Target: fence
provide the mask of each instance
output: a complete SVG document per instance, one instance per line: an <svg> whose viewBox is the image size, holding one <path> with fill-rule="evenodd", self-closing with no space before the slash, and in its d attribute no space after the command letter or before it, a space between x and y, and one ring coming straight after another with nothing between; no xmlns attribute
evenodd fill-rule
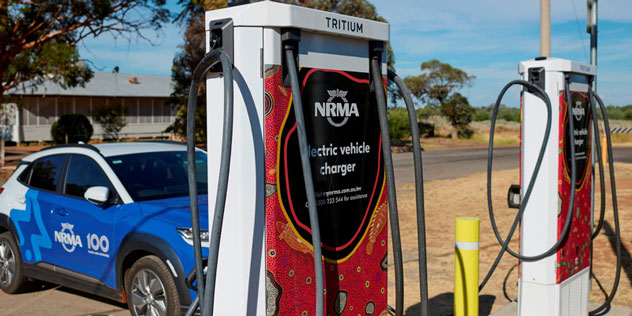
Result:
<svg viewBox="0 0 632 316"><path fill-rule="evenodd" d="M611 134L616 134L614 133L623 134L632 134L632 128L628 127L611 127L610 130Z"/></svg>

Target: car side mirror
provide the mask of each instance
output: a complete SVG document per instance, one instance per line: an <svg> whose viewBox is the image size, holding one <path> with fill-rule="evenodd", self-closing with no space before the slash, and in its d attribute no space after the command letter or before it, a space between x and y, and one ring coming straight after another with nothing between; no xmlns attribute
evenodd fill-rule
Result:
<svg viewBox="0 0 632 316"><path fill-rule="evenodd" d="M109 200L109 190L107 187L101 186L95 186L87 189L84 194L84 198L88 201L96 205L102 205Z"/></svg>

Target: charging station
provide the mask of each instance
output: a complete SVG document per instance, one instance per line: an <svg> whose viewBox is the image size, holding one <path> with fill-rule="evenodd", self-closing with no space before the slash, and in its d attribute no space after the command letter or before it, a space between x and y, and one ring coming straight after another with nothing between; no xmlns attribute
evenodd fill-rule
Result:
<svg viewBox="0 0 632 316"><path fill-rule="evenodd" d="M399 87L408 111L412 135L419 134L412 96L399 76L386 69L384 49L389 37L389 24L266 1L206 12L207 53L194 70L187 108L187 156L194 160L194 111L199 85L206 74L207 99L208 177L208 185L209 205L215 205L214 216L209 216L210 238L207 270L202 257L197 195L190 193L198 295L186 313L191 316L198 307L205 316L217 314L256 315L374 315L403 314L403 267L391 149L386 108L385 75ZM599 96L590 90L596 75L596 67L560 59L542 57L519 63L520 80L510 81L502 90L494 106L490 130L487 194L491 225L502 248L478 290L483 289L505 252L521 260L518 315L587 315L592 240L602 228L605 206L603 162L599 159L602 206L599 223L593 233L593 141L599 158L600 146L596 121L594 100L598 102L608 131L607 113ZM521 85L521 186L510 187L509 205L520 209L506 238L500 236L494 217L491 189L495 122L503 96L512 85ZM421 315L428 315L428 300L422 162L420 140L413 136L421 305ZM621 266L620 236L610 136L606 134L613 208L617 238L617 277L605 303L589 314L596 314L609 306L616 292ZM387 224L389 217L392 232L396 295L395 309L387 305ZM520 225L520 254L511 250L508 243ZM195 163L188 166L190 192L197 192Z"/></svg>
<svg viewBox="0 0 632 316"><path fill-rule="evenodd" d="M527 256L543 253L559 239L567 218L573 186L575 191L570 230L555 254L536 261L521 261L520 270L518 315L568 316L588 315L587 305L590 286L591 239L593 216L591 209L593 196L592 192L593 180L592 162L593 144L591 85L596 75L596 67L567 60L554 58L537 58L519 63L519 72L522 79L538 86L550 97L553 123L539 173L535 181L532 194L521 221L520 242L520 254ZM524 88L521 94L522 123L521 128L521 186L524 190L533 174L545 129L544 102ZM574 143L576 178L574 187L571 182L571 147ZM569 135L569 120L573 120L573 135ZM570 118L567 106L572 106Z"/></svg>
<svg viewBox="0 0 632 316"><path fill-rule="evenodd" d="M382 77L386 77L385 44L389 38L389 24L268 1L206 12L207 51L219 47L232 58L235 89L232 155L219 255L214 309L220 315L314 315L314 262L307 198L303 185L297 135L297 121L292 109L292 97L283 47L295 46L305 122L305 127L322 239L321 245L325 282L326 315L385 315L387 311L387 204L384 166L375 93L371 87L370 62L372 57L379 56ZM208 179L219 178L224 89L220 73L207 76ZM216 192L218 188L216 181L208 181L208 192ZM209 194L209 205L215 204L215 195Z"/></svg>

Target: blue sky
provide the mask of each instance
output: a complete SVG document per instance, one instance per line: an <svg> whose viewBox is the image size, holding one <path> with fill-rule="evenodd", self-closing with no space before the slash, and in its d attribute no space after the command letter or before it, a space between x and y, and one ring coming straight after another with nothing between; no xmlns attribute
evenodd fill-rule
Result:
<svg viewBox="0 0 632 316"><path fill-rule="evenodd" d="M472 87L461 91L474 106L488 105L495 101L496 95L506 82L518 78L517 62L539 56L539 1L457 0L438 1L422 0L373 0L379 13L391 23L391 43L395 52L397 72L403 77L420 73L419 67L421 62L435 58L464 70L477 77ZM601 0L599 6L598 92L607 104L623 105L632 103L632 0ZM148 32L155 45L136 39L115 39L107 35L85 41L79 50L82 58L89 59L98 71L111 71L117 64L124 73L170 75L173 56L180 50L176 47L182 43L183 30L180 26L169 24L159 33ZM589 63L589 36L586 32L586 0L558 0L552 1L552 56ZM517 106L517 98L508 95L505 102L511 106ZM175 1L168 1L170 10L179 11Z"/></svg>

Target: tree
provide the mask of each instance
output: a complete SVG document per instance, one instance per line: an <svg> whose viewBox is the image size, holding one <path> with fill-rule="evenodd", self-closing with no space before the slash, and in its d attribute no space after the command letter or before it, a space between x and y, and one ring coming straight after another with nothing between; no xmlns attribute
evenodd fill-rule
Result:
<svg viewBox="0 0 632 316"><path fill-rule="evenodd" d="M114 105L102 106L94 109L92 114L94 121L101 125L104 133L104 139L118 139L120 130L127 124L124 119L125 114L122 106L117 104L116 105L112 104Z"/></svg>
<svg viewBox="0 0 632 316"><path fill-rule="evenodd" d="M90 68L81 65L76 45L82 40L90 36L97 36L106 33L130 39L134 35L146 39L141 30L148 28L159 29L162 23L168 21L169 11L163 8L166 0L41 0L37 1L23 0L6 0L0 2L0 84L0 98L7 90L18 87L21 83L38 84L48 78L65 87L70 87L83 84L93 76Z"/></svg>
<svg viewBox="0 0 632 316"><path fill-rule="evenodd" d="M93 133L93 128L86 116L79 114L64 114L56 121L55 121L51 127L51 135L54 143L59 144L77 143L80 142L88 143Z"/></svg>
<svg viewBox="0 0 632 316"><path fill-rule="evenodd" d="M172 72L172 79L174 83L174 89L167 103L176 109L176 120L167 128L165 132L171 132L181 137L186 137L186 118L189 87L191 83L193 70L205 54L205 39L204 12L207 11L226 7L227 4L225 0L188 1L180 0L179 4L185 4L184 10L177 15L174 21L178 23L186 23L186 28L184 36L185 42L178 47L182 50L175 57L173 61ZM206 142L206 101L203 96L206 90L205 84L203 81L199 88L196 107L195 120L195 138L196 142Z"/></svg>
<svg viewBox="0 0 632 316"><path fill-rule="evenodd" d="M454 94L442 103L441 102L440 108L442 116L446 117L453 127L452 136L453 139L457 139L459 134L464 134L470 122L473 120L474 110L470 105L467 98L458 93L454 93Z"/></svg>
<svg viewBox="0 0 632 316"><path fill-rule="evenodd" d="M451 97L454 92L463 88L471 86L475 76L466 74L468 73L447 63L443 63L436 59L432 59L421 64L421 70L422 74L415 76L409 76L404 78L404 82L410 90L412 95L419 101L434 101L438 102L442 112L444 107L449 108L445 103ZM452 134L453 138L457 137L460 125L453 125L454 130ZM458 101L462 104L463 99L467 102L464 96L454 98L453 103ZM449 121L453 122L459 121L452 117L446 117Z"/></svg>
<svg viewBox="0 0 632 316"><path fill-rule="evenodd" d="M173 60L172 78L175 83L173 92L167 103L176 108L176 118L173 124L168 127L166 132L172 132L181 137L186 137L186 110L188 99L188 90L191 83L191 76L194 69L205 53L204 12L226 7L226 0L194 0L190 1L180 0L178 4L184 4L185 8L173 20L178 23L186 23L185 43L178 48L182 49ZM368 0L287 0L281 2L327 11L350 15L363 18L386 22L384 18L378 15L375 7ZM206 89L202 83L198 92L198 103L196 107L196 142L206 142L206 108L204 95ZM394 55L389 44L387 48L387 58L389 69L394 70ZM389 92L393 91L393 87L389 84Z"/></svg>

